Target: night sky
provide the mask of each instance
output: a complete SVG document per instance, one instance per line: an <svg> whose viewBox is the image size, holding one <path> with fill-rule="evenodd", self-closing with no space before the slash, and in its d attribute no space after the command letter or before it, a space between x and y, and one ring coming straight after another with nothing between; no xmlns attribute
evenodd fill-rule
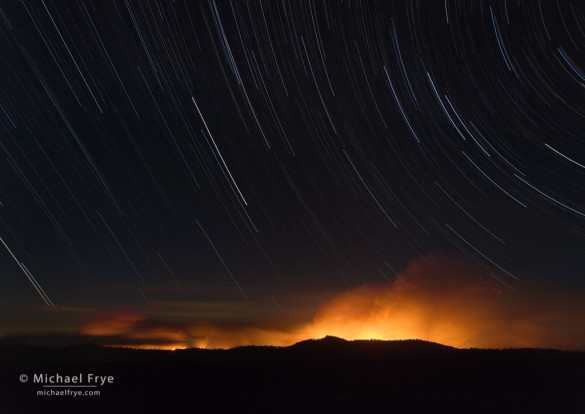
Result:
<svg viewBox="0 0 585 414"><path fill-rule="evenodd" d="M393 338L411 335L460 345L585 347L585 330L580 322L585 309L585 183L585 10L578 2L528 1L276 1L116 0L100 1L5 0L0 2L0 336L19 339L44 336L71 342L84 339L110 344L221 346L253 343L284 344L293 340L285 337L304 323L324 323L318 334L327 334L341 318L362 326L369 317L388 322L398 307L402 317L458 325L458 332L474 330L473 339L454 340L416 329L390 335L386 328L348 333L349 337ZM366 309L357 316L346 316L361 306ZM233 339L214 342L222 334Z"/></svg>

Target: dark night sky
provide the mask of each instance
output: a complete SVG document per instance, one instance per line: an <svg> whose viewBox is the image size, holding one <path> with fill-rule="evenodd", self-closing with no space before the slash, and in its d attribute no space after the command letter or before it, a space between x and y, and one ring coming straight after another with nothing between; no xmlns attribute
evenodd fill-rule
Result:
<svg viewBox="0 0 585 414"><path fill-rule="evenodd" d="M469 261L476 269L466 277L511 298L537 286L552 296L585 288L585 53L585 10L576 2L528 1L408 1L240 1L130 0L88 1L17 0L0 2L0 215L1 335L32 333L41 330L70 331L97 314L123 308L158 320L238 323L268 319L277 314L311 313L324 298L358 286L392 282L411 262L432 255Z"/></svg>

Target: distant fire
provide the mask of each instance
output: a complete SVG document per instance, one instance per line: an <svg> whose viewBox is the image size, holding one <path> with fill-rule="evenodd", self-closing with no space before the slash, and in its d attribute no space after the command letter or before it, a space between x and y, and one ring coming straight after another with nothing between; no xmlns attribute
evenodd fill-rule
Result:
<svg viewBox="0 0 585 414"><path fill-rule="evenodd" d="M247 345L264 345L287 346L302 340L332 335L348 339L421 339L458 347L547 347L565 349L585 349L585 330L579 316L585 314L585 300L573 293L524 287L515 292L495 283L490 285L480 280L481 271L473 264L458 257L449 257L433 254L411 262L394 282L362 286L345 292L324 303L319 307L312 320L303 324L269 329L260 324L252 325L236 325L212 323L156 323L129 311L112 312L97 317L81 327L81 333L94 336L116 335L120 343L139 348L177 349L189 347L206 348L228 348Z"/></svg>

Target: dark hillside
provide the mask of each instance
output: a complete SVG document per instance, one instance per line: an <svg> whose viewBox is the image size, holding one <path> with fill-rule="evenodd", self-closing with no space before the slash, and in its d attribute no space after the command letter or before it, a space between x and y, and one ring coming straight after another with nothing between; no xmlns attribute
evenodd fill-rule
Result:
<svg viewBox="0 0 585 414"><path fill-rule="evenodd" d="M535 349L485 350L461 350L423 341L348 341L328 336L321 340L304 341L287 348L265 347L242 347L229 350L206 350L196 349L169 351L118 349L84 345L62 348L44 348L17 346L3 346L0 355L2 399L0 409L1 413L148 413L183 412L204 413L217 412L326 413L330 412L365 413L373 412L396 413L585 413L585 353ZM34 383L34 374L82 375L86 384L89 373L114 377L112 382L91 389L100 391L100 396L47 396L35 395L46 384ZM21 374L29 375L26 384L18 381Z"/></svg>

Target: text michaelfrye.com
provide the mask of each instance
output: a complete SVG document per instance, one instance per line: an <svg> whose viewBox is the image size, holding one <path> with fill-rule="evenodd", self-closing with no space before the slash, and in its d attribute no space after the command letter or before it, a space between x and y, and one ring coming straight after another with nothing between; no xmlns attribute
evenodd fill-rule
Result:
<svg viewBox="0 0 585 414"><path fill-rule="evenodd" d="M110 375L101 375L93 373L80 373L72 374L50 373L33 373L32 375L22 374L19 377L19 381L24 384L27 383L40 385L41 389L35 389L37 396L68 396L72 397L87 396L97 396L102 395L100 388L114 383L114 376Z"/></svg>

